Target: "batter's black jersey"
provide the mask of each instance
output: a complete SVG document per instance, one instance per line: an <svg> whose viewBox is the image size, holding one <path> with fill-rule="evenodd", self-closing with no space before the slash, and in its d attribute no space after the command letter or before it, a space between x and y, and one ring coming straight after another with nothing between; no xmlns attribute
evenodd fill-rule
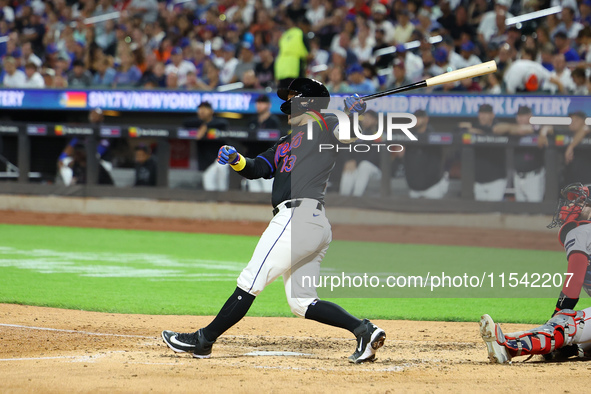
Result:
<svg viewBox="0 0 591 394"><path fill-rule="evenodd" d="M274 207L286 200L301 198L313 198L323 203L328 180L337 156L336 146L341 144L334 135L334 129L338 126L337 116L330 114L323 114L323 118L312 122L312 136L307 135L307 125L293 127L291 133L283 137L273 146L253 159L247 158L245 167L238 173L248 179L265 178L274 178L272 193L272 203Z"/></svg>

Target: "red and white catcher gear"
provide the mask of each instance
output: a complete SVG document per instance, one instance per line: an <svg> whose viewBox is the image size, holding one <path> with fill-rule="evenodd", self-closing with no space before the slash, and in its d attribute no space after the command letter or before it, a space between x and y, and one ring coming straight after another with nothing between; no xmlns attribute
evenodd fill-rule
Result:
<svg viewBox="0 0 591 394"><path fill-rule="evenodd" d="M585 323L585 311L562 310L543 325L527 331L504 334L498 324L494 324L489 315L483 315L480 324L481 335L487 346L489 358L492 362L501 363L509 362L512 357L525 355L548 354L562 347L580 343ZM581 349L579 355L584 355Z"/></svg>

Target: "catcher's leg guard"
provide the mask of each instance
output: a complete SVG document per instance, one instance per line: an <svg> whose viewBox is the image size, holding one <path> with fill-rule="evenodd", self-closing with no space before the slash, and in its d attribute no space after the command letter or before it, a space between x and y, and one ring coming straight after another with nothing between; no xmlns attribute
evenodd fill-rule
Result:
<svg viewBox="0 0 591 394"><path fill-rule="evenodd" d="M497 343L505 347L510 357L521 356L519 355L547 354L563 347L577 342L583 330L584 324L584 315L583 311L563 310L549 320L543 325L528 331L497 335Z"/></svg>

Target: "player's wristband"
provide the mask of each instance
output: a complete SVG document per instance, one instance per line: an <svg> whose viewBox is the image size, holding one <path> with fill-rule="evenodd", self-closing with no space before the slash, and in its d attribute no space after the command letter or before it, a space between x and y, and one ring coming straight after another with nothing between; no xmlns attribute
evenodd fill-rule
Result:
<svg viewBox="0 0 591 394"><path fill-rule="evenodd" d="M244 157L240 154L238 154L239 158L238 162L234 164L230 164L230 165L235 171L239 171L243 170L246 165L246 161Z"/></svg>
<svg viewBox="0 0 591 394"><path fill-rule="evenodd" d="M574 310L575 307L578 302L579 298L567 298L565 294L561 292L558 300L556 306L555 310L552 316L553 316L558 312L565 309L569 309Z"/></svg>

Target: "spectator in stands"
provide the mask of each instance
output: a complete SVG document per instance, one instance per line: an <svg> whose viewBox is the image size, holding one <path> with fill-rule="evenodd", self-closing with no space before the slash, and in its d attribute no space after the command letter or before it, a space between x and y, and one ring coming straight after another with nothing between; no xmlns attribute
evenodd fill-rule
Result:
<svg viewBox="0 0 591 394"><path fill-rule="evenodd" d="M120 65L115 76L114 83L114 87L120 88L125 87L130 87L134 86L138 82L141 77L141 72L138 67L134 63L134 58L129 48L125 48L121 51L120 58Z"/></svg>
<svg viewBox="0 0 591 394"><path fill-rule="evenodd" d="M535 62L536 53L526 48L522 53L522 57L511 64L510 68L505 72L504 77L505 86L507 93L514 94L517 92L534 92L539 90L550 77L550 72L539 63Z"/></svg>
<svg viewBox="0 0 591 394"><path fill-rule="evenodd" d="M539 60L543 67L550 71L553 71L554 69L553 63L555 50L554 45L550 43L546 43L541 49L540 58Z"/></svg>
<svg viewBox="0 0 591 394"><path fill-rule="evenodd" d="M588 63L591 59L591 26L585 26L580 32L577 40L578 46L578 52L581 59Z"/></svg>
<svg viewBox="0 0 591 394"><path fill-rule="evenodd" d="M565 31L568 38L573 40L577 38L579 31L583 29L583 25L575 20L576 3L573 5L563 5L561 13L561 22L558 27L558 29Z"/></svg>
<svg viewBox="0 0 591 394"><path fill-rule="evenodd" d="M566 63L564 55L559 53L554 55L553 62L553 66L554 70L550 73L550 77L545 87L547 89L553 94L559 93L564 94L568 93L574 90L575 86L571 76L571 71L566 67Z"/></svg>
<svg viewBox="0 0 591 394"><path fill-rule="evenodd" d="M372 81L365 76L364 72L364 68L359 64L355 64L349 68L347 72L348 76L349 89L350 91L362 94L368 94L375 93L376 88Z"/></svg>
<svg viewBox="0 0 591 394"><path fill-rule="evenodd" d="M463 58L460 54L456 52L456 48L453 39L448 35L444 35L442 41L439 45L438 49L441 48L446 50L448 54L447 60L448 62L446 70L456 70L456 64L459 64L463 62Z"/></svg>
<svg viewBox="0 0 591 394"><path fill-rule="evenodd" d="M450 1L442 1L439 5L439 9L441 14L437 19L438 24L443 28L445 32L449 33L455 26L455 15L453 11L451 6Z"/></svg>
<svg viewBox="0 0 591 394"><path fill-rule="evenodd" d="M575 149L581 142L591 132L591 128L585 123L587 116L583 111L578 111L570 114L571 122L569 129L573 134L572 139L565 152L565 184L577 182L581 182L585 184L591 183L591 174L589 170L591 167L591 155L583 151L578 151L575 155Z"/></svg>
<svg viewBox="0 0 591 394"><path fill-rule="evenodd" d="M5 73L2 83L4 87L11 88L20 88L25 87L26 83L26 77L25 73L17 68L17 64L16 59L10 56L6 56L3 60L3 64Z"/></svg>
<svg viewBox="0 0 591 394"><path fill-rule="evenodd" d="M369 62L364 62L360 65L362 66L365 78L369 80L373 85L375 89L380 88L385 89L387 78L386 76L378 75L377 71L374 65Z"/></svg>
<svg viewBox="0 0 591 394"><path fill-rule="evenodd" d="M385 40L385 30L381 27L376 27L375 34L374 38L376 42L372 50L372 56L375 57L375 66L379 69L383 69L389 67L394 58L394 54L388 49L391 45Z"/></svg>
<svg viewBox="0 0 591 394"><path fill-rule="evenodd" d="M42 53L44 49L43 42L43 37L45 33L45 27L41 22L41 16L32 12L31 7L26 4L21 7L21 16L16 18L15 26L16 30L20 33L22 42L30 42L35 53Z"/></svg>
<svg viewBox="0 0 591 394"><path fill-rule="evenodd" d="M428 145L428 134L434 131L429 124L429 117L425 110L419 110L414 113L417 118L417 123L415 127L410 130L423 145L417 145L410 143L405 146L405 150L401 152L404 160L405 176L409 189L409 194L411 198L417 198L438 199L443 198L448 191L449 187L449 175L444 169L444 157L442 145Z"/></svg>
<svg viewBox="0 0 591 394"><path fill-rule="evenodd" d="M359 62L364 62L370 60L372 52L372 50L376 43L374 38L371 35L369 24L365 19L359 25L358 29L357 34L351 41L351 48L357 58Z"/></svg>
<svg viewBox="0 0 591 394"><path fill-rule="evenodd" d="M104 88L112 86L114 82L116 74L116 70L111 67L111 63L108 57L104 57L96 62L96 71L93 77L92 84L95 87L102 87Z"/></svg>
<svg viewBox="0 0 591 394"><path fill-rule="evenodd" d="M343 157L345 160L339 186L339 193L342 195L360 197L365 193L370 180L377 180L381 179L382 173L380 167L380 155L376 150L365 152L343 152ZM361 118L361 128L365 134L375 134L379 127L379 116L375 111L369 110L364 113Z"/></svg>
<svg viewBox="0 0 591 394"><path fill-rule="evenodd" d="M199 90L199 81L195 72L188 72L186 78L186 82L184 86L181 87L187 90Z"/></svg>
<svg viewBox="0 0 591 394"><path fill-rule="evenodd" d="M310 26L309 22L304 17L299 20L297 24L289 17L287 19L287 29L281 36L279 40L279 52L275 60L275 77L277 81L278 87L287 87L293 79L301 76L305 76L306 65L310 48L309 41L307 36Z"/></svg>
<svg viewBox="0 0 591 394"><path fill-rule="evenodd" d="M307 62L307 66L306 75L309 77L313 77L317 79L316 75L320 72L325 71L326 67L330 60L330 56L329 52L325 50L320 47L320 40L316 35L310 42L310 50L308 55L308 59L311 59Z"/></svg>
<svg viewBox="0 0 591 394"><path fill-rule="evenodd" d="M482 63L479 57L474 54L475 46L471 41L467 41L461 45L461 55L460 60L456 62L453 66L457 69L471 66L476 65Z"/></svg>
<svg viewBox="0 0 591 394"><path fill-rule="evenodd" d="M0 58L4 57L6 54L6 50L7 42L10 40L9 35L11 31L10 30L6 21L7 20L0 19Z"/></svg>
<svg viewBox="0 0 591 394"><path fill-rule="evenodd" d="M198 85L200 90L205 90L207 91L214 90L220 85L219 76L219 70L215 64L210 59L205 63L204 70L204 76L200 79L198 79Z"/></svg>
<svg viewBox="0 0 591 394"><path fill-rule="evenodd" d="M541 202L544 196L545 186L544 152L543 147L533 146L519 146L514 149L514 156L513 158L515 171L513 180L516 200L522 202ZM493 127L494 134L506 134L520 137L527 136L536 136L540 139L545 138L552 129L546 126L542 127L530 125L530 120L532 113L530 108L526 106L519 106L516 117L516 123L500 122Z"/></svg>
<svg viewBox="0 0 591 394"><path fill-rule="evenodd" d="M254 45L246 41L243 42L240 50L240 54L238 59L238 63L234 70L234 74L231 80L233 82L242 81L245 72L250 71L254 71L256 63L254 56Z"/></svg>
<svg viewBox="0 0 591 394"><path fill-rule="evenodd" d="M485 77L486 83L486 88L484 91L484 93L492 95L498 95L502 93L502 88L501 84L502 78L500 72L497 72L489 74Z"/></svg>
<svg viewBox="0 0 591 394"><path fill-rule="evenodd" d="M200 42L192 42L191 46L193 50L193 58L189 60L194 63L197 71L196 72L197 77L202 77L204 73L204 67L206 62L208 58L205 54L204 44Z"/></svg>
<svg viewBox="0 0 591 394"><path fill-rule="evenodd" d="M48 88L54 88L55 86L54 80L55 78L55 72L53 69L49 68L44 68L41 74L44 80L45 87Z"/></svg>
<svg viewBox="0 0 591 394"><path fill-rule="evenodd" d="M376 33L379 29L383 35L383 41L389 43L393 43L394 39L394 26L392 22L387 18L388 11L385 5L378 2L373 4L371 10L372 12L370 20L370 27Z"/></svg>
<svg viewBox="0 0 591 394"><path fill-rule="evenodd" d="M438 47L434 52L433 54L435 61L435 65L444 72L448 72L453 70L453 68L449 63L449 53L446 49L442 47Z"/></svg>
<svg viewBox="0 0 591 394"><path fill-rule="evenodd" d="M256 90L261 89L261 87L259 83L255 73L254 70L248 70L243 73L242 78L239 82L243 83L242 84L241 90Z"/></svg>
<svg viewBox="0 0 591 394"><path fill-rule="evenodd" d="M231 83L236 68L240 61L235 57L235 53L236 49L233 44L225 44L222 49L222 56L221 61L216 65L220 68L219 77L219 83L223 85Z"/></svg>
<svg viewBox="0 0 591 394"><path fill-rule="evenodd" d="M442 74L444 72L443 69L436 64L433 52L429 51L424 51L422 54L422 60L424 68L423 71L423 79L427 79L427 78Z"/></svg>
<svg viewBox="0 0 591 394"><path fill-rule="evenodd" d="M425 6L426 1L423 6L419 11L417 17L419 23L415 26L417 30L421 32L423 35L430 36L432 32L441 28L440 23L430 17L434 14L427 10Z"/></svg>
<svg viewBox="0 0 591 394"><path fill-rule="evenodd" d="M54 78L53 87L56 88L67 88L68 86L68 81L66 76L64 75L62 75L56 74Z"/></svg>
<svg viewBox="0 0 591 394"><path fill-rule="evenodd" d="M498 70L504 78L505 73L513 63L514 54L516 50L509 45L505 43L501 45L492 44L488 47L491 48L498 47L498 51L494 59L496 61Z"/></svg>
<svg viewBox="0 0 591 394"><path fill-rule="evenodd" d="M411 51L406 49L405 45L396 45L396 50L394 59L394 63L396 63L396 60L401 60L405 67L405 74L408 79L412 82L419 81L421 76L423 75L424 67L421 56L416 55Z"/></svg>
<svg viewBox="0 0 591 394"><path fill-rule="evenodd" d="M481 146L475 147L475 173L474 196L476 201L501 201L503 200L507 183L505 148ZM482 104L479 108L478 117L476 123L464 122L460 122L459 127L472 134L481 135L493 135L493 129L496 123L495 116L491 104Z"/></svg>
<svg viewBox="0 0 591 394"><path fill-rule="evenodd" d="M176 72L172 71L165 75L165 87L168 89L177 89L178 87L178 75Z"/></svg>
<svg viewBox="0 0 591 394"><path fill-rule="evenodd" d="M12 26L15 20L15 14L9 0L0 0L0 11L3 15L3 19L7 24Z"/></svg>
<svg viewBox="0 0 591 394"><path fill-rule="evenodd" d="M255 65L255 73L257 76L260 84L263 88L270 87L274 87L275 80L274 69L274 58L272 50L268 47L263 47L259 53L259 57L260 61Z"/></svg>
<svg viewBox="0 0 591 394"><path fill-rule="evenodd" d="M135 181L134 186L156 186L157 168L156 161L152 157L150 149L146 144L138 144L135 148Z"/></svg>
<svg viewBox="0 0 591 394"><path fill-rule="evenodd" d="M43 78L37 71L37 67L35 63L31 62L27 62L25 65L25 71L26 79L24 87L29 88L45 88L45 82Z"/></svg>
<svg viewBox="0 0 591 394"><path fill-rule="evenodd" d="M580 95L584 96L590 94L586 82L587 82L585 69L581 67L577 67L572 71L571 75L574 85L574 89L570 92L574 95Z"/></svg>
<svg viewBox="0 0 591 394"><path fill-rule="evenodd" d="M400 59L395 59L393 66L393 79L391 83L387 89L391 89L399 87L408 85L412 83L406 76L406 73L404 61Z"/></svg>
<svg viewBox="0 0 591 394"><path fill-rule="evenodd" d="M155 0L132 0L127 7L127 11L133 15L136 15L142 17L145 23L151 23L156 21L158 17L158 2Z"/></svg>
<svg viewBox="0 0 591 394"><path fill-rule="evenodd" d="M579 7L580 14L579 18L583 25L587 26L591 26L591 0L583 0L580 4L580 9Z"/></svg>
<svg viewBox="0 0 591 394"><path fill-rule="evenodd" d="M498 31L499 24L497 22L499 19L506 20L506 18L510 18L514 16L508 12L508 8L510 0L496 0L495 3L494 10L485 13L481 19L477 30L478 38L482 45L485 47L490 40Z"/></svg>
<svg viewBox="0 0 591 394"><path fill-rule="evenodd" d="M394 42L398 44L402 44L408 42L415 27L411 22L409 12L406 10L400 10L396 15L396 19L397 23L394 29L393 36Z"/></svg>
<svg viewBox="0 0 591 394"><path fill-rule="evenodd" d="M68 86L75 88L85 88L91 86L92 82L92 75L86 68L83 61L79 60L75 60L73 63L73 68L68 74Z"/></svg>
<svg viewBox="0 0 591 394"><path fill-rule="evenodd" d="M160 42L159 47L153 52L156 56L157 60L166 64L171 56L171 52L173 48L172 42L170 37L163 37L161 41Z"/></svg>
<svg viewBox="0 0 591 394"><path fill-rule="evenodd" d="M50 44L45 48L45 52L44 61L42 64L44 67L53 68L56 66L58 55L59 57L59 52L55 44Z"/></svg>
<svg viewBox="0 0 591 394"><path fill-rule="evenodd" d="M448 32L458 46L462 43L464 39L470 40L474 37L476 37L476 33L475 29L469 22L468 14L467 9L463 5L459 5L454 12L455 19L451 28L446 28Z"/></svg>
<svg viewBox="0 0 591 394"><path fill-rule="evenodd" d="M325 8L321 0L310 0L308 10L307 8L305 16L309 21L314 29L325 17Z"/></svg>
<svg viewBox="0 0 591 394"><path fill-rule="evenodd" d="M181 47L175 47L171 52L170 62L165 68L164 74L167 76L172 73L176 74L177 78L177 87L184 86L186 83L186 77L188 72L196 73L196 69L195 65L191 62L183 58L183 51Z"/></svg>
<svg viewBox="0 0 591 394"><path fill-rule="evenodd" d="M42 63L42 60L32 51L32 47L30 42L27 42L22 45L21 51L22 49L22 54L23 64L30 62L34 63L37 67L41 67Z"/></svg>
<svg viewBox="0 0 591 394"><path fill-rule="evenodd" d="M228 180L229 174L227 166L219 164L216 160L219 148L226 143L222 139L208 140L203 138L209 130L226 130L228 126L227 120L222 119L214 116L214 111L212 105L208 102L202 102L199 106L197 112L197 117L188 119L183 122L184 127L197 128L197 153L199 170L203 171L203 186L206 191L223 191L228 190Z"/></svg>
<svg viewBox="0 0 591 394"><path fill-rule="evenodd" d="M112 3L114 2L111 0L99 0L94 11L91 16L95 17L102 16L116 11ZM95 22L94 27L97 32L97 34L106 29L106 26L109 21L108 19L107 21Z"/></svg>
<svg viewBox="0 0 591 394"><path fill-rule="evenodd" d="M473 78L465 78L461 80L460 80L458 85L454 87L451 89L452 91L467 92L481 92L482 88L480 84Z"/></svg>
<svg viewBox="0 0 591 394"><path fill-rule="evenodd" d="M566 62L579 61L580 57L574 48L572 48L570 40L567 35L564 31L558 31L554 36L554 43L558 51L558 53L563 54Z"/></svg>
<svg viewBox="0 0 591 394"><path fill-rule="evenodd" d="M348 83L344 80L345 76L344 70L339 67L331 67L328 71L328 81L325 85L330 93L346 93L351 91Z"/></svg>

